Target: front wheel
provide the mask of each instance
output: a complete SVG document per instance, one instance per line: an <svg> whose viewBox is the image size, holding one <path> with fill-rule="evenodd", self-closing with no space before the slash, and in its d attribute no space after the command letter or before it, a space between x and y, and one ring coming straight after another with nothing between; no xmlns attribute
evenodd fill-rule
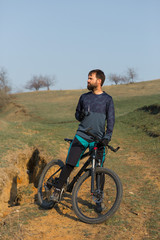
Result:
<svg viewBox="0 0 160 240"><path fill-rule="evenodd" d="M41 207L48 209L53 207L54 206L54 202L50 200L50 197L54 190L58 182L60 173L62 168L64 165L64 163L60 160L53 160L47 164L44 169L39 180L38 189L38 201Z"/></svg>
<svg viewBox="0 0 160 240"><path fill-rule="evenodd" d="M120 205L121 200L123 191L121 182L119 178L116 173L109 169L105 168L98 167L96 170L96 175L94 185L94 193L91 194L91 171L88 171L80 177L73 190L72 197L72 203L74 211L77 216L81 221L92 224L101 223L108 219L110 217L116 212Z"/></svg>

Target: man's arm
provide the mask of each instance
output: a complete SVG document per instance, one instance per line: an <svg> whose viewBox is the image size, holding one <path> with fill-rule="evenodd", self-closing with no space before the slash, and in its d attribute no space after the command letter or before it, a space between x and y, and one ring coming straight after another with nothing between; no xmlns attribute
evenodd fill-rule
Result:
<svg viewBox="0 0 160 240"><path fill-rule="evenodd" d="M81 96L78 103L75 114L75 117L78 121L82 121L85 115L85 113L83 107L82 100L82 96Z"/></svg>
<svg viewBox="0 0 160 240"><path fill-rule="evenodd" d="M113 99L111 98L108 108L107 119L107 126L106 133L104 137L104 138L108 140L108 143L111 139L113 130L115 121L115 113Z"/></svg>

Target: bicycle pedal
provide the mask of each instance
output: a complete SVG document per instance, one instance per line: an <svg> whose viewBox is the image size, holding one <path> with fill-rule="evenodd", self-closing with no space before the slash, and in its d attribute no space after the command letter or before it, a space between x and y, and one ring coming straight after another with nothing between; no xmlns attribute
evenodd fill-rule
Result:
<svg viewBox="0 0 160 240"><path fill-rule="evenodd" d="M62 188L59 196L59 201L61 201L64 190L64 188Z"/></svg>
<svg viewBox="0 0 160 240"><path fill-rule="evenodd" d="M62 198L62 193L63 195L64 188L60 189L62 190L58 189L55 188L54 192L53 193L50 197L50 200L56 203L60 202Z"/></svg>

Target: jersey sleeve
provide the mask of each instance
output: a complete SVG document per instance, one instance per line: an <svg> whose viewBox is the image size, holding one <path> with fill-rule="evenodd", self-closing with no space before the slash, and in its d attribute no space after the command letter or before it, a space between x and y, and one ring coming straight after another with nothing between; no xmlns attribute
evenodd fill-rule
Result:
<svg viewBox="0 0 160 240"><path fill-rule="evenodd" d="M82 100L82 96L81 96L77 105L75 114L75 118L79 121L81 121L80 118L80 114L83 108Z"/></svg>
<svg viewBox="0 0 160 240"><path fill-rule="evenodd" d="M105 138L109 140L110 141L111 139L114 126L115 122L115 116L114 103L112 97L110 101L111 102L109 102L107 114L106 113L107 117L106 115L107 120L107 124L106 133L104 137Z"/></svg>

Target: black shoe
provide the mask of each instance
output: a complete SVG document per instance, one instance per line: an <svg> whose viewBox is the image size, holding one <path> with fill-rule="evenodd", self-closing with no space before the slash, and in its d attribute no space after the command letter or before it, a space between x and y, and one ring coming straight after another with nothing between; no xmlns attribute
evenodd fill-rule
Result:
<svg viewBox="0 0 160 240"><path fill-rule="evenodd" d="M62 190L57 188L56 187L53 193L50 198L51 201L55 202L59 202L61 198L63 190L62 188Z"/></svg>

